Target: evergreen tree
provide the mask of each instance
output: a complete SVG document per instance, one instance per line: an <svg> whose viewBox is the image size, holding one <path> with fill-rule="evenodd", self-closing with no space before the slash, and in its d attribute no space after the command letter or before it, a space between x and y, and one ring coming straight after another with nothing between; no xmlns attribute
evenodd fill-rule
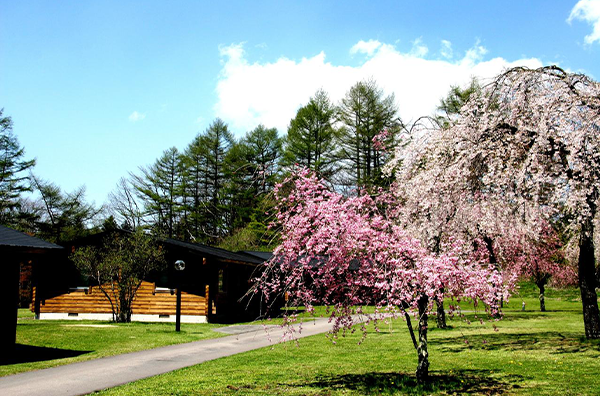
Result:
<svg viewBox="0 0 600 396"><path fill-rule="evenodd" d="M445 129L449 128L452 124L458 120L461 108L465 105L471 96L481 91L481 86L476 78L472 78L469 83L464 89L456 85L452 86L446 97L440 100L440 104L437 109L443 114L438 115L437 119L441 126Z"/></svg>
<svg viewBox="0 0 600 396"><path fill-rule="evenodd" d="M21 203L20 197L22 193L31 190L29 178L25 172L30 169L35 165L35 160L23 160L24 150L20 145L17 138L13 133L13 125L11 117L3 117L3 109L0 109L0 224L10 225L14 226L18 219Z"/></svg>
<svg viewBox="0 0 600 396"><path fill-rule="evenodd" d="M221 119L217 118L213 122L205 132L207 148L207 172L206 176L208 197L207 207L206 230L209 234L209 238L213 241L217 240L227 232L226 228L227 220L226 216L227 204L225 200L223 189L226 177L225 172L225 158L229 150L234 143L234 138L227 126Z"/></svg>
<svg viewBox="0 0 600 396"><path fill-rule="evenodd" d="M253 185L260 194L264 194L271 191L274 187L277 181L279 175L278 162L282 154L282 140L278 135L277 129L273 128L267 128L262 125L260 125L248 133L243 140L243 144L247 146L247 160L250 164L252 171L252 175Z"/></svg>
<svg viewBox="0 0 600 396"><path fill-rule="evenodd" d="M187 197L185 206L188 213L188 218L186 231L184 236L186 240L191 240L199 242L206 242L207 238L206 221L209 216L208 203L210 201L208 171L208 158L209 154L208 145L208 140L206 134L199 135L188 145L184 153L183 160L183 177L185 181L184 186L185 196Z"/></svg>
<svg viewBox="0 0 600 396"><path fill-rule="evenodd" d="M334 127L336 114L335 107L330 101L326 91L320 90L309 100L309 102L298 110L295 118L291 120L285 140L285 148L282 161L283 165L289 168L297 164L309 168L325 178L330 179L336 174L339 168L336 164L337 159L335 155L336 137L337 131Z"/></svg>
<svg viewBox="0 0 600 396"><path fill-rule="evenodd" d="M258 190L254 182L254 176L255 168L251 160L250 148L243 139L230 147L224 162L224 173L225 179L222 197L226 199L227 205L226 216L227 222L226 226L227 230L226 234L232 234L238 229L243 227L249 222L255 203L258 198Z"/></svg>
<svg viewBox="0 0 600 396"><path fill-rule="evenodd" d="M390 152L394 145L395 137L401 124L397 114L398 112L393 94L385 97L382 91L373 80L360 81L350 89L340 103L338 115L339 119L343 125L340 136L339 141L341 147L340 158L345 162L348 179L346 184L361 187L369 187L383 183L381 171L386 159L383 151L376 144L376 137L384 136L379 143Z"/></svg>
<svg viewBox="0 0 600 396"><path fill-rule="evenodd" d="M181 156L175 146L163 152L164 153L151 167L141 168L141 175L132 175L132 183L136 190L139 197L144 203L145 216L150 219L152 226L157 234L169 237L176 237L176 226L180 219L180 214L182 194L181 187L181 175L182 163Z"/></svg>
<svg viewBox="0 0 600 396"><path fill-rule="evenodd" d="M230 233L244 227L250 222L264 217L258 205L265 195L272 191L277 181L279 173L278 163L281 156L282 146L282 139L278 137L277 130L260 125L248 133L242 140L231 147L226 158L226 174L227 182L225 191L227 195L229 204L229 229Z"/></svg>

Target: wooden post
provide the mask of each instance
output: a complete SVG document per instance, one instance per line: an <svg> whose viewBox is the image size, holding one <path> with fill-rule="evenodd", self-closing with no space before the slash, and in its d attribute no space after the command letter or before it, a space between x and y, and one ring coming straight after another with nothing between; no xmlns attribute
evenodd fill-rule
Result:
<svg viewBox="0 0 600 396"><path fill-rule="evenodd" d="M35 319L40 319L41 307L41 297L39 289L39 285L33 287L33 303L34 309Z"/></svg>
<svg viewBox="0 0 600 396"><path fill-rule="evenodd" d="M205 288L205 315L207 318L208 320L209 312L210 314L212 308L212 304L210 303L209 292L209 285L206 285Z"/></svg>

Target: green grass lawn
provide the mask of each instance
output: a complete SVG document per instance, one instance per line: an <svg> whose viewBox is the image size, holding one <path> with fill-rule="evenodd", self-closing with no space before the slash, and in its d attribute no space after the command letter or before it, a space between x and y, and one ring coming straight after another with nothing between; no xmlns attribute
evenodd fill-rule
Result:
<svg viewBox="0 0 600 396"><path fill-rule="evenodd" d="M471 325L460 319L450 320L451 330L438 330L432 322L429 340L431 383L423 387L415 382L416 355L403 320L380 326L379 332L371 332L362 344L358 345L361 335L356 333L332 343L323 335L300 339L298 348L294 343L283 344L213 361L104 391L99 395L290 395L489 394L558 395L600 395L600 341L585 341L580 304L577 291L549 291L547 295L547 313L540 313L536 290L526 284L505 309L505 318L495 323L499 331L495 331L490 322L478 323L473 312L466 315ZM523 299L526 303L526 312L520 312Z"/></svg>
<svg viewBox="0 0 600 396"><path fill-rule="evenodd" d="M301 395L457 394L600 395L600 341L585 341L578 290L548 290L546 305L548 312L540 313L536 287L524 283L518 294L513 297L504 309L505 317L502 321L480 323L469 305L461 303L471 324L457 318L449 321L451 328L447 330L436 330L434 321L430 321L429 346L432 382L424 387L415 382L416 355L403 320L380 325L379 332L371 331L363 343L358 345L362 334L356 333L340 339L334 344L323 335L300 339L298 348L294 343L283 344L209 362L101 392L100 395ZM150 324L146 323L116 324L86 321L34 321L30 313L20 310L16 341L31 354L48 360L0 365L0 375L36 369L172 344L221 336L211 329L219 325L197 325L183 324L181 334L174 333L174 324ZM523 300L526 304L526 312L520 312Z"/></svg>
<svg viewBox="0 0 600 396"><path fill-rule="evenodd" d="M216 338L224 335L211 330L221 325L209 324L181 324L181 333L175 333L175 323L138 323L120 324L96 321L72 321L36 320L25 310L19 310L19 318L17 326L17 347L19 352L16 357L17 361L0 362L0 376L87 360L174 344L189 342L209 338Z"/></svg>
<svg viewBox="0 0 600 396"><path fill-rule="evenodd" d="M31 310L24 308L20 308L22 309L18 309L18 319L32 319L36 316L35 315Z"/></svg>

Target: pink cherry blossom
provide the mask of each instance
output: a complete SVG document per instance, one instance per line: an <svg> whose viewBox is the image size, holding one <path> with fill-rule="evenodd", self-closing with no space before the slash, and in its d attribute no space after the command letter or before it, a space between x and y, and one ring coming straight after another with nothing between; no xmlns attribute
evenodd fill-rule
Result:
<svg viewBox="0 0 600 396"><path fill-rule="evenodd" d="M409 235L397 221L399 202L393 194L380 190L374 197L362 192L349 198L327 188L322 181L307 170L301 170L276 187L278 218L283 243L274 251L274 258L268 262L261 278L257 280L256 286L268 302L284 294L292 306L306 306L310 312L315 304L331 306L331 319L334 323L334 332L348 330L357 322L353 315L358 313L369 321L384 319L388 316L404 315L408 320L409 329L419 356L418 378L424 380L428 373L427 332L427 318L434 300L448 296L458 300L469 299L496 315L503 290L502 276L497 267L478 257L459 240L452 241L442 253L432 254L415 238ZM419 336L418 343L413 333L410 318L411 312L417 313ZM368 305L376 307L375 314L366 314L361 308Z"/></svg>

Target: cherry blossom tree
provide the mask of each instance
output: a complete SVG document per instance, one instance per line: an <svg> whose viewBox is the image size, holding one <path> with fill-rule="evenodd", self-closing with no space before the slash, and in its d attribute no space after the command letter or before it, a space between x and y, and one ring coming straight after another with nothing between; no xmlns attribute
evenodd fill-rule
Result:
<svg viewBox="0 0 600 396"><path fill-rule="evenodd" d="M558 67L552 66L533 70L522 68L511 69L502 74L476 94L462 107L460 119L450 128L435 134L437 157L446 160L444 173L449 183L457 183L462 191L476 191L488 201L503 204L491 206L491 214L503 207L514 212L513 219L518 219L517 223L535 229L537 217L568 223L578 245L578 276L582 299L586 338L600 338L600 320L597 302L594 243L594 221L596 217L599 197L600 161L600 85L585 75L567 73ZM401 164L409 157L397 155L394 163Z"/></svg>
<svg viewBox="0 0 600 396"><path fill-rule="evenodd" d="M469 242L463 249L471 249L471 254L477 255L501 271L503 288L510 291L514 288L522 267L514 264L521 261L523 241L532 240L525 238L525 232L534 232L523 227L513 208L505 202L486 193L476 177L465 177L464 173L453 165L461 153L454 150L454 146L448 146L444 129L448 128L448 124L442 125L435 118L423 117L413 124L403 137L403 143L396 150L394 159L387 165L385 171L388 176L394 176L397 180L392 186L392 190L401 204L396 211L397 222L412 236L419 239L424 247L433 255L443 253L444 246L449 246L448 241L458 239ZM436 300L437 311L436 318L440 328L446 327L443 299Z"/></svg>
<svg viewBox="0 0 600 396"><path fill-rule="evenodd" d="M510 269L516 273L521 274L521 278L530 279L539 289L540 312L546 312L545 299L545 288L551 282L553 286L563 287L577 284L577 269L565 257L563 247L559 239L557 232L548 221L541 218L537 221L538 234L534 237L526 235L521 235L519 243L511 245L516 251L510 253L515 258Z"/></svg>
<svg viewBox="0 0 600 396"><path fill-rule="evenodd" d="M441 254L431 255L418 240L410 236L395 221L399 204L394 195L381 191L375 197L360 192L356 196L345 197L329 189L315 176L304 170L287 179L276 188L278 219L281 230L282 244L274 251L274 258L268 262L262 275L256 282L254 292L263 294L267 301L275 301L276 297L285 294L292 305L303 305L311 312L315 304L331 306L331 317L334 322L333 333L347 329L358 322L353 314L364 315L370 320L377 320L390 316L403 315L406 320L413 343L418 355L417 377L419 381L427 381L429 366L427 343L428 318L435 300L440 299L442 294L457 299L470 299L476 304L481 303L494 315L498 310L499 296L503 293L501 276L496 267L479 258L459 240L448 241ZM416 313L418 338L414 333L410 313ZM365 305L375 306L375 314L368 314L362 309Z"/></svg>
<svg viewBox="0 0 600 396"><path fill-rule="evenodd" d="M396 161L389 166L388 173L394 173L397 180L393 188L403 205L397 214L398 221L409 234L419 239L431 254L439 254L445 241L454 237L470 242L473 249L483 246L487 249L486 258L500 267L506 289L512 290L520 277L530 279L540 288L540 309L545 312L545 287L550 281L557 286L571 285L577 282L577 275L573 267L565 258L557 233L548 221L544 220L544 214L530 204L515 208L510 202L494 199L467 178L455 178L456 172L452 165L457 156L449 154L448 148L444 146L448 141L436 138L436 134L443 133L435 120L425 118L418 121L404 138L409 142L396 152ZM445 328L445 312L442 300L436 302L438 327Z"/></svg>

